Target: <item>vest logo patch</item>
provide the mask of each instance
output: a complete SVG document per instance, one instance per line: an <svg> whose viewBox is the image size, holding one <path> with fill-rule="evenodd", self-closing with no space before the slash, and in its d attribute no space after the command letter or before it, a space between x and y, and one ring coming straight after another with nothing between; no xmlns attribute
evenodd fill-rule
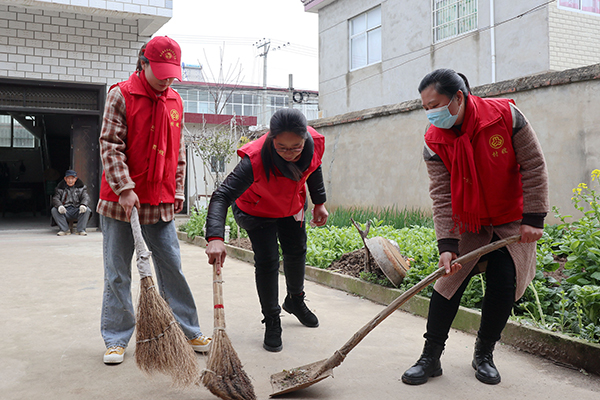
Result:
<svg viewBox="0 0 600 400"><path fill-rule="evenodd" d="M170 115L173 121L178 121L180 117L179 113L176 109L172 109L170 112Z"/></svg>
<svg viewBox="0 0 600 400"><path fill-rule="evenodd" d="M489 143L490 145L493 149L497 149L501 148L504 144L504 139L501 135L497 134L495 134L489 139Z"/></svg>

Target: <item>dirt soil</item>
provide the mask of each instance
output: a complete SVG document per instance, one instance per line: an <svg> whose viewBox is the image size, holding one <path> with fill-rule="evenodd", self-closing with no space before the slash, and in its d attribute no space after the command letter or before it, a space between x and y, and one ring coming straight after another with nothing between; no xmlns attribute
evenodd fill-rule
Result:
<svg viewBox="0 0 600 400"><path fill-rule="evenodd" d="M334 261L327 269L332 271L359 278L361 272L373 272L380 279L386 278L383 272L377 265L372 255L370 255L370 261L369 263L370 269L365 269L365 249L361 248L341 256L339 260Z"/></svg>
<svg viewBox="0 0 600 400"><path fill-rule="evenodd" d="M333 271L359 278L360 277L360 273L366 271L364 267L364 248L342 255L340 259L333 262L327 269ZM238 239L231 239L228 244L232 246L239 247L248 250L252 250L251 241L247 238L240 238ZM370 264L372 267L372 272L376 274L378 278L385 278L384 273L377 266L372 256L370 258Z"/></svg>

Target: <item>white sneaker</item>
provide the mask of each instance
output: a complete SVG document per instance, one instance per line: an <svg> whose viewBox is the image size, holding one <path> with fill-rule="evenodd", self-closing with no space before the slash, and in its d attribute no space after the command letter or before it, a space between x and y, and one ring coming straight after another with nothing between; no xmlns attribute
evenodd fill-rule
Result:
<svg viewBox="0 0 600 400"><path fill-rule="evenodd" d="M57 234L57 236L64 236L69 235L72 233L69 231L59 231Z"/></svg>
<svg viewBox="0 0 600 400"><path fill-rule="evenodd" d="M115 346L107 349L103 357L103 362L106 364L117 364L122 363L124 358L125 348L119 346Z"/></svg>
<svg viewBox="0 0 600 400"><path fill-rule="evenodd" d="M77 234L83 236L87 236L87 232L85 230L83 231L78 231Z"/></svg>

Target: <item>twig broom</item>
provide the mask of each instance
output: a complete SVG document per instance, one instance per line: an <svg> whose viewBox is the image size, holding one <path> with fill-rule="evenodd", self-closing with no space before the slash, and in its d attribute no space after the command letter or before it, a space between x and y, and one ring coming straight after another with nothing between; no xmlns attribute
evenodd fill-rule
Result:
<svg viewBox="0 0 600 400"><path fill-rule="evenodd" d="M207 361L206 368L203 372L202 381L205 386L216 396L225 400L256 400L253 386L249 378L243 369L241 362L225 330L225 317L223 303L223 294L221 272L217 273L217 267L219 266L216 261L213 268L213 288L214 310L214 329L212 342Z"/></svg>
<svg viewBox="0 0 600 400"><path fill-rule="evenodd" d="M136 262L140 277L140 292L136 315L136 341L135 360L138 367L145 373L150 374L158 372L170 376L174 386L179 387L191 386L198 383L199 377L199 368L196 356L192 347L188 344L184 333L173 315L171 308L159 293L154 283L149 260L151 253L146 247L142 234L137 210L134 206L131 216L131 223L136 252Z"/></svg>

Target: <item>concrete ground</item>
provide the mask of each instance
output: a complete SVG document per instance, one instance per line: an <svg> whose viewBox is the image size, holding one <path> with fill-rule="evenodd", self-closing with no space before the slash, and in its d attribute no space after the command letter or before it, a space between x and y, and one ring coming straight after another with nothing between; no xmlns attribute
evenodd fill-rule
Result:
<svg viewBox="0 0 600 400"><path fill-rule="evenodd" d="M5 226L0 232L0 336L2 343L0 358L0 399L21 399L72 400L89 399L215 399L213 395L203 387L175 391L164 376L147 377L135 366L133 339L127 351L124 363L112 366L103 365L102 358L104 348L99 326L101 300L103 287L102 236L100 232L90 231L87 237L76 236L56 237L56 230L49 227L33 229L9 229ZM401 374L416 361L422 348L425 319L397 311L368 335L334 371L334 376L305 389L282 397L293 399L518 399L600 399L600 378L556 365L546 360L517 351L508 346L498 346L494 357L503 381L494 387L476 381L471 365L474 336L452 330L442 362L444 374L422 386L407 386L400 381ZM382 309L381 305L311 282L306 283L308 305L320 317L320 327L313 329L304 327L292 316L285 314L282 319L284 348L281 353L270 353L262 349L263 327L253 280L253 269L250 264L229 258L224 269L224 289L227 332L254 385L258 399L267 399L272 391L269 379L271 374L327 358ZM211 268L207 263L203 248L181 242L184 271L195 296L203 333L212 333L212 307ZM137 300L139 284L137 278L133 285L133 296ZM207 356L198 355L202 367Z"/></svg>

